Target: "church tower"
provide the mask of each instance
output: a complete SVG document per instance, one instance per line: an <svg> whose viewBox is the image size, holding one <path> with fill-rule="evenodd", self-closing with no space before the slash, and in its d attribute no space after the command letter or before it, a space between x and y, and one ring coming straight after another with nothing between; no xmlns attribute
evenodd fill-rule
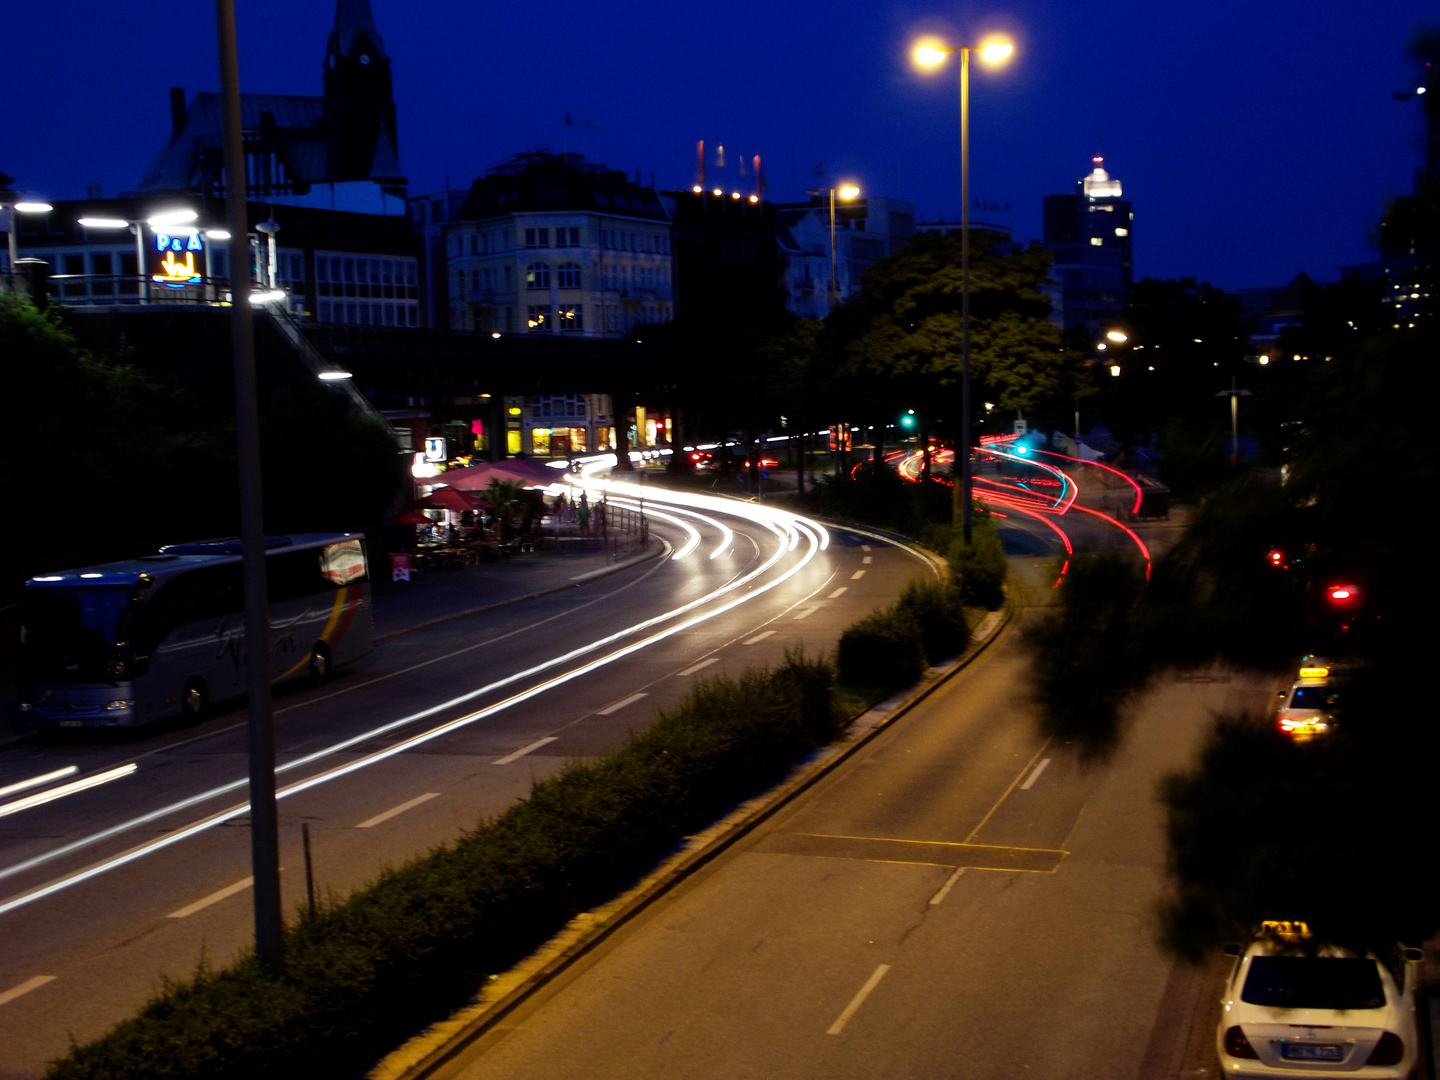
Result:
<svg viewBox="0 0 1440 1080"><path fill-rule="evenodd" d="M398 188L406 183L399 164L395 106L392 91L391 63L375 24L369 0L337 0L334 29L330 36L324 64L324 112L329 152L328 173L332 182L366 180Z"/></svg>

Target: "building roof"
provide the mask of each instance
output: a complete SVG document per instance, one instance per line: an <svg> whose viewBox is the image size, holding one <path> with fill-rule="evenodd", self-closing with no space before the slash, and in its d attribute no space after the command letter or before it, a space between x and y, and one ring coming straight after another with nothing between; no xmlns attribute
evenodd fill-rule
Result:
<svg viewBox="0 0 1440 1080"><path fill-rule="evenodd" d="M528 151L488 169L486 175L475 181L455 220L480 220L523 212L552 211L581 211L666 221L670 218L657 192L629 179L623 172L585 161L581 154Z"/></svg>
<svg viewBox="0 0 1440 1080"><path fill-rule="evenodd" d="M352 56L367 40L376 58L388 59L381 37L376 27L369 0L338 0L334 28L328 42L328 51L331 56Z"/></svg>

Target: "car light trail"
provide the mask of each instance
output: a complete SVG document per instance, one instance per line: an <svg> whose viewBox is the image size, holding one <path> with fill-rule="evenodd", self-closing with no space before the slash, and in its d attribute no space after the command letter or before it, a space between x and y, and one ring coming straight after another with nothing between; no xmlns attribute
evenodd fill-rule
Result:
<svg viewBox="0 0 1440 1080"><path fill-rule="evenodd" d="M1091 466L1111 473L1121 478L1135 490L1135 501L1131 513L1138 513L1142 502L1143 492L1139 484L1132 478L1119 470L1096 461L1090 461L1061 454L1053 451L1032 449L1032 452L1045 454Z"/></svg>
<svg viewBox="0 0 1440 1080"><path fill-rule="evenodd" d="M134 762L45 791L28 796L0 806L0 818L37 806L101 785L134 773L138 767Z"/></svg>
<svg viewBox="0 0 1440 1080"><path fill-rule="evenodd" d="M1099 517L1125 532L1133 541L1139 549L1146 562L1146 580L1149 581L1151 566L1151 555L1141 538L1132 530L1116 519L1099 511L1082 506L1075 506L1074 509Z"/></svg>
<svg viewBox="0 0 1440 1080"><path fill-rule="evenodd" d="M683 510L674 506L674 512L704 522L717 530L721 535L721 542L710 552L709 559L713 560L724 554L732 546L734 539L733 530L716 518L690 510ZM616 498L614 501L619 505L634 507L638 505L634 500ZM673 560L679 560L683 554L688 554L692 547L687 546L684 551L673 556ZM674 518L669 518L683 528L693 531L689 525ZM698 546L698 532L696 542Z"/></svg>
<svg viewBox="0 0 1440 1080"><path fill-rule="evenodd" d="M72 765L58 770L9 785L0 788L0 799L19 792L47 784L79 772L79 766Z"/></svg>
<svg viewBox="0 0 1440 1080"><path fill-rule="evenodd" d="M650 492L652 501L675 501L745 518L772 532L780 542L777 551L756 568L700 598L511 676L344 740L277 767L277 774L300 768L374 738L591 653L698 608L740 588L773 568L791 548L792 538L806 537L809 549L781 574L719 605L561 673L501 701L415 735L392 746L290 784L277 792L277 799L290 796L369 767L423 743L496 714L725 613L766 594L803 570L829 542L829 534L820 524L785 511L708 496L674 492ZM86 868L0 902L0 915L135 861L248 812L248 802L228 808ZM225 784L1 870L0 878L9 877L183 809L248 786L244 779ZM609 483L606 490L632 495L637 485Z"/></svg>

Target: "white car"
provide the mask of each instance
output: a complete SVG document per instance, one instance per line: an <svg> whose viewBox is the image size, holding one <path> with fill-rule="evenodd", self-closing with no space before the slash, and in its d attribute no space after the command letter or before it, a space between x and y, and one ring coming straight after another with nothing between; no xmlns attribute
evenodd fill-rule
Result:
<svg viewBox="0 0 1440 1080"><path fill-rule="evenodd" d="M1337 726L1345 689L1345 679L1332 676L1322 677L1301 677L1286 691L1279 692L1282 703L1277 715L1277 723L1282 732L1295 738L1303 738L1326 734Z"/></svg>
<svg viewBox="0 0 1440 1080"><path fill-rule="evenodd" d="M1388 968L1373 956L1358 956L1324 948L1316 955L1302 955L1273 936L1253 943L1239 955L1226 987L1217 1032L1217 1048L1224 1077L1266 1078L1333 1073L1365 1080L1409 1080L1417 1064L1417 1039L1414 1004L1416 950L1406 950L1398 984Z"/></svg>

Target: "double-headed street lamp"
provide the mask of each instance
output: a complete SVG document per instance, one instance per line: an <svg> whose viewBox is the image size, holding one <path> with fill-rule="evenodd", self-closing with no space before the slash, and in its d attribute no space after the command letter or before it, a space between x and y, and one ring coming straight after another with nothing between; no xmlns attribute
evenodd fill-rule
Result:
<svg viewBox="0 0 1440 1080"><path fill-rule="evenodd" d="M960 481L954 488L953 514L960 518L963 542L968 547L972 533L972 470L970 458L971 428L970 409L969 345L970 329L969 277L970 224L969 213L969 62L971 52L977 52L983 62L994 65L1002 62L1013 53L1013 45L1007 41L992 38L978 47L964 44L954 48L934 41L923 41L914 48L913 57L917 65L927 68L939 67L952 54L959 53L962 226L962 414L961 437L955 451L960 467Z"/></svg>
<svg viewBox="0 0 1440 1080"><path fill-rule="evenodd" d="M77 223L85 228L98 231L128 229L134 234L137 264L136 270L140 283L140 297L143 301L149 297L149 279L146 272L147 264L144 233L146 225L158 233L174 235L194 235L198 230L192 224L199 216L195 210L181 208L155 214L144 220L95 216L81 217ZM214 230L207 232L210 237L217 238ZM207 264L205 277L209 278L209 268ZM206 256L208 261L209 255L207 246Z"/></svg>
<svg viewBox="0 0 1440 1080"><path fill-rule="evenodd" d="M859 187L850 183L842 183L838 188L832 187L828 189L829 203L829 244L830 266L829 288L827 294L827 312L836 305L839 291L837 269L836 203L837 197L842 201L848 202L858 198L861 192ZM824 194L827 189L807 189L807 194L814 196Z"/></svg>

